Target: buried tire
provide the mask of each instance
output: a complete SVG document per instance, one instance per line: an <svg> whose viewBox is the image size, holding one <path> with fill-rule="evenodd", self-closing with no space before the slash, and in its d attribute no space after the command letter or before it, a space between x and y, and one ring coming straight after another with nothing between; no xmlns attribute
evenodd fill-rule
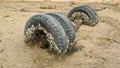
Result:
<svg viewBox="0 0 120 68"><path fill-rule="evenodd" d="M76 35L74 27L72 23L67 17L60 13L54 12L56 13L48 13L48 15L50 15L57 19L63 27L65 31L67 36L68 36L69 40L69 42L71 45L71 46L75 43L76 39Z"/></svg>
<svg viewBox="0 0 120 68"><path fill-rule="evenodd" d="M95 26L98 22L98 16L95 10L95 9L88 5L81 5L83 6L79 6L72 9L68 14L68 18L70 18L76 25L78 29L82 23L83 24L90 26ZM77 19L81 19L79 20L81 21L78 20L78 24L76 24L74 20ZM74 14L75 14L75 15L74 16ZM78 17L78 15L79 15L79 16Z"/></svg>
<svg viewBox="0 0 120 68"><path fill-rule="evenodd" d="M28 29L32 27L32 25L35 26L40 25L41 28L46 35L48 37L46 38L49 43L50 47L49 45L50 49L55 49L53 50L57 51L62 54L65 54L67 50L68 46L67 42L68 44L68 40L67 37L63 28L60 24L54 17L48 15L42 14L38 14L40 15L35 15L30 18L29 19L26 24L24 30L24 34L27 38L28 34L27 33ZM26 39L25 42L27 42ZM39 35L41 36L40 33Z"/></svg>

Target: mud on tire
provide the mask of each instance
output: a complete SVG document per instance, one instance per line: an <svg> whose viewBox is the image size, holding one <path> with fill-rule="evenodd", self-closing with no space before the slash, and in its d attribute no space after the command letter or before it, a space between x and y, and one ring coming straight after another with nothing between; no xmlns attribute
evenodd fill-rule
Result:
<svg viewBox="0 0 120 68"><path fill-rule="evenodd" d="M49 15L41 14L37 15L35 15L30 18L29 19L26 24L24 30L24 34L27 38L27 32L30 27L32 27L32 25L35 26L40 25L41 27L42 29L43 27L44 32L47 36L47 40L49 43L51 48L55 50L56 51L57 51L62 54L65 54L67 50L68 46L67 42L68 44L68 39L64 30L60 23L53 17ZM51 35L50 37L48 36Z"/></svg>
<svg viewBox="0 0 120 68"><path fill-rule="evenodd" d="M71 19L74 13L75 13L79 12L81 16L81 18L80 18L82 21L81 20L80 25L77 25L78 27L82 24L84 24L90 26L95 26L98 22L98 16L95 10L95 9L88 5L81 5L83 6L79 6L72 9L68 14L68 18L70 18ZM75 17L72 21L74 22ZM76 15L78 15L77 13ZM87 16L88 16L88 17L87 18ZM82 22L83 23L81 23L81 22Z"/></svg>
<svg viewBox="0 0 120 68"><path fill-rule="evenodd" d="M76 40L76 35L74 27L72 23L67 17L60 13L55 12L53 13L48 13L48 15L50 15L57 19L63 27L66 33L66 34L69 38L69 42L71 45L71 47L73 43L74 44Z"/></svg>

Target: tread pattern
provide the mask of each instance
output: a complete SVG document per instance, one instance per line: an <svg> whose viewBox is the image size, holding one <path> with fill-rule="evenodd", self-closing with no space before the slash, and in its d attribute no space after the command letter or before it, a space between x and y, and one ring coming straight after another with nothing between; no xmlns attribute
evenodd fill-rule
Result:
<svg viewBox="0 0 120 68"><path fill-rule="evenodd" d="M70 43L74 43L75 41L76 35L74 27L72 24L72 23L67 17L60 13L54 12L56 13L48 13L48 15L50 15L57 19L63 27L65 31L67 36L69 37L69 41Z"/></svg>
<svg viewBox="0 0 120 68"><path fill-rule="evenodd" d="M29 19L26 24L25 27L24 32L25 36L26 34L27 29L31 27L33 25L38 25L38 22L48 33L52 34L52 38L53 36L55 43L58 45L56 45L60 51L60 53L65 54L67 50L67 37L65 32L63 28L57 20L53 17L49 15L43 14L37 14L39 15L35 15L30 18Z"/></svg>
<svg viewBox="0 0 120 68"><path fill-rule="evenodd" d="M95 9L88 5L81 5L83 6L79 6L72 9L68 14L68 18L70 18L71 17L73 13L78 12L85 12L83 13L87 14L91 21L89 26L95 26L98 22L98 16L95 10Z"/></svg>

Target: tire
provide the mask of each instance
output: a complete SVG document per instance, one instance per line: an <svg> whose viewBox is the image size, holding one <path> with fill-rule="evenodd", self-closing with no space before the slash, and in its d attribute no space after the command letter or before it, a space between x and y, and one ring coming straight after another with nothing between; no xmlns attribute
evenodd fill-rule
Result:
<svg viewBox="0 0 120 68"><path fill-rule="evenodd" d="M96 16L96 22L98 23L99 18L97 13L95 9L92 7L88 5L83 5L87 7L85 8L87 8L93 12L91 13L95 15L93 16Z"/></svg>
<svg viewBox="0 0 120 68"><path fill-rule="evenodd" d="M36 26L34 25L38 25L38 22L41 26L41 27L47 31L48 34L49 32L52 36L56 45L55 48L56 46L59 50L59 53L64 54L66 53L68 45L67 44L67 40L68 40L65 32L63 28L60 24L54 17L48 15L42 14L38 14L40 15L35 15L30 18L29 19L26 24L24 29L24 33L26 36L26 33L27 29L31 27L32 25Z"/></svg>
<svg viewBox="0 0 120 68"><path fill-rule="evenodd" d="M63 27L65 31L67 36L68 36L69 40L70 43L74 43L75 41L76 35L74 27L72 24L72 23L67 17L60 13L54 12L56 13L48 13L48 15L50 15L57 19Z"/></svg>
<svg viewBox="0 0 120 68"><path fill-rule="evenodd" d="M84 23L86 24L85 25L91 26L95 26L98 22L98 16L95 10L95 9L88 5L81 5L83 6L79 6L72 9L68 14L68 18L72 17L72 13L73 14L76 12L82 12L86 14L88 15L86 16L88 16L90 20L89 24Z"/></svg>

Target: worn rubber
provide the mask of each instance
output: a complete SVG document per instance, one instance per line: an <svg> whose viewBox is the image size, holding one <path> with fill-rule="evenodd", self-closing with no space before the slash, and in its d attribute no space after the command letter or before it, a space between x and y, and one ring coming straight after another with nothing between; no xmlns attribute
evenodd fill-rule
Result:
<svg viewBox="0 0 120 68"><path fill-rule="evenodd" d="M91 24L86 24L84 25L95 26L98 22L98 16L95 10L95 9L88 5L81 5L83 6L79 6L72 9L68 14L68 18L70 18L72 15L73 14L76 12L82 12L88 15L89 18L91 22L89 23Z"/></svg>
<svg viewBox="0 0 120 68"><path fill-rule="evenodd" d="M52 38L53 37L55 42L57 45L56 46L60 49L58 50L62 50L60 52L61 54L65 54L67 50L67 37L65 32L63 28L59 22L53 17L49 15L43 14L37 14L39 15L35 15L30 18L29 19L26 24L24 29L24 33L26 36L26 33L27 29L31 27L32 25L36 26L34 25L38 25L38 22L42 27L43 28L49 33L52 34Z"/></svg>
<svg viewBox="0 0 120 68"><path fill-rule="evenodd" d="M99 18L97 13L95 9L89 5L83 5L87 7L85 8L87 8L92 11L93 15L94 13L94 16L96 16L97 21L96 19L97 23L98 23Z"/></svg>
<svg viewBox="0 0 120 68"><path fill-rule="evenodd" d="M57 19L63 27L65 31L67 36L69 37L69 41L70 43L74 43L75 41L76 35L75 30L72 24L72 23L67 17L60 13L55 12L53 13L48 13L48 15L50 15Z"/></svg>

